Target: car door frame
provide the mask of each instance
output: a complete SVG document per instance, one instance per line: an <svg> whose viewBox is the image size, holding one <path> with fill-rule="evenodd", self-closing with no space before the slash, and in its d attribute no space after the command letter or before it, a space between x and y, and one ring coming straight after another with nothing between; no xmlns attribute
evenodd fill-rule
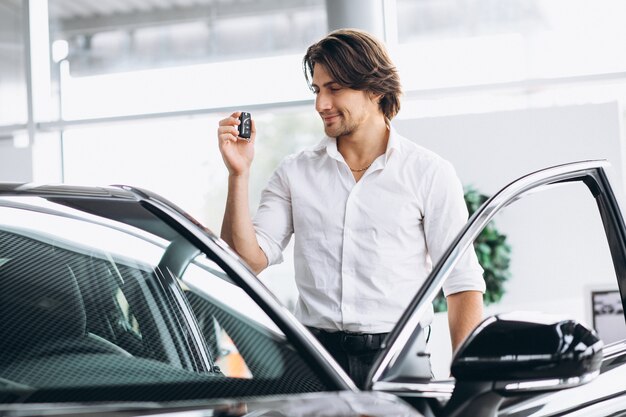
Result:
<svg viewBox="0 0 626 417"><path fill-rule="evenodd" d="M147 190L126 186L121 186L126 191L133 193L143 206L150 212L165 222L217 264L229 277L253 299L276 324L307 362L311 364L311 368L316 370L321 380L333 390L346 390L357 392L358 388L348 375L312 334L304 327L255 275L247 264L222 240L199 223L188 214L173 203Z"/></svg>
<svg viewBox="0 0 626 417"><path fill-rule="evenodd" d="M377 391L389 392L408 399L423 398L436 398L443 401L448 400L454 387L454 381L417 380L413 381L393 381L394 370L403 366L408 359L415 356L415 349L411 346L421 330L419 323L459 259L472 245L478 235L500 210L527 194L551 185L568 182L583 182L595 198L604 228L611 254L623 305L626 300L626 228L620 207L606 172L610 164L604 160L590 160L559 165L533 172L510 183L484 203L472 216L434 268L389 336L386 347L377 358L370 372L367 388ZM609 349L610 354L605 356L603 369L612 366L618 366L626 362L626 343L618 342Z"/></svg>

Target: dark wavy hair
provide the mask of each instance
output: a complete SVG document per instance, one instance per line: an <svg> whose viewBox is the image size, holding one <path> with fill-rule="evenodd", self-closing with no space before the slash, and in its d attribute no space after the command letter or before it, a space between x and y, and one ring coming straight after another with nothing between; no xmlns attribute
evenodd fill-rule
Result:
<svg viewBox="0 0 626 417"><path fill-rule="evenodd" d="M354 29L341 29L332 32L322 39L308 48L303 60L303 68L306 80L311 90L314 68L315 64L323 65L334 81L343 86L357 90L368 91L382 96L379 104L380 110L389 121L400 111L400 96L402 92L398 72L388 55L384 45L373 36L363 31Z"/></svg>

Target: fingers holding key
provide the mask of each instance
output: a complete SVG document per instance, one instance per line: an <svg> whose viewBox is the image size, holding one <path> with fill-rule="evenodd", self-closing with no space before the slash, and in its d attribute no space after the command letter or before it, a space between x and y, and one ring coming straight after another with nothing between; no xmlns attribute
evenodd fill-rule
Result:
<svg viewBox="0 0 626 417"><path fill-rule="evenodd" d="M224 119L220 120L217 132L219 148L223 159L231 175L240 175L248 172L254 157L254 141L256 129L254 121L248 119L247 133L249 133L250 139L241 137L239 129L241 122L239 118L241 112L236 112Z"/></svg>
<svg viewBox="0 0 626 417"><path fill-rule="evenodd" d="M239 118L240 112L234 112L231 116L226 118L219 121L218 132L218 138L222 141L229 141L237 142L239 136L239 132L238 127L240 123Z"/></svg>

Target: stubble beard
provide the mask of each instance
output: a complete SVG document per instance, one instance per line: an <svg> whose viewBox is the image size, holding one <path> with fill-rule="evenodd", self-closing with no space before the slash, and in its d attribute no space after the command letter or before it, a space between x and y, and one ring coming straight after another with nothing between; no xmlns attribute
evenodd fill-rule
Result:
<svg viewBox="0 0 626 417"><path fill-rule="evenodd" d="M345 118L343 114L340 114L338 118L340 119L331 126L326 125L324 126L325 132L328 137L337 138L344 136L349 136L355 131L357 126L354 125L354 123L348 123Z"/></svg>

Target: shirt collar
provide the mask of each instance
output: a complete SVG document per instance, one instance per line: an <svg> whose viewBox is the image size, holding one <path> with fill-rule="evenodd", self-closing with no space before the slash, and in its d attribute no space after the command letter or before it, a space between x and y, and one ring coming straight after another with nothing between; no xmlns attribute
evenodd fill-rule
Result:
<svg viewBox="0 0 626 417"><path fill-rule="evenodd" d="M387 160L391 154L395 151L400 152L401 148L401 143L400 136L395 129L391 126L389 126L390 131L389 138L385 155Z"/></svg>
<svg viewBox="0 0 626 417"><path fill-rule="evenodd" d="M336 138L325 136L321 142L315 147L315 150L321 150L325 149L328 155L334 159L341 161L345 161L343 157L338 150ZM400 136L394 128L390 126L390 133L384 160L386 163L390 156L392 154L396 151L400 151L401 147L401 143Z"/></svg>
<svg viewBox="0 0 626 417"><path fill-rule="evenodd" d="M327 153L330 157L339 161L344 161L343 157L338 150L336 138L331 138L333 137L326 136L323 142L325 148Z"/></svg>

